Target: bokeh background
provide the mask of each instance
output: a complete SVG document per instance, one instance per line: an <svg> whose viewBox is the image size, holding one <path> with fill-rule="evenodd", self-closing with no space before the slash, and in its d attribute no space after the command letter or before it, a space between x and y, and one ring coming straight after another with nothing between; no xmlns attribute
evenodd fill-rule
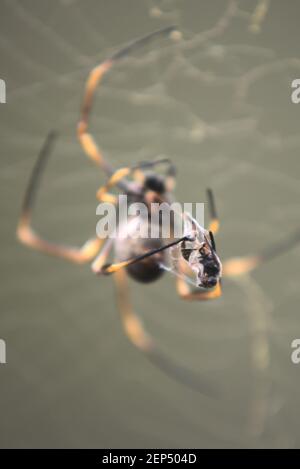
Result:
<svg viewBox="0 0 300 469"><path fill-rule="evenodd" d="M75 131L85 79L90 68L132 39L173 23L178 24L183 36L180 42L160 40L121 63L105 78L94 107L92 128L106 155L115 166L164 155L171 157L178 167L177 197L182 202L203 202L207 185L215 189L222 225L217 241L221 258L253 252L286 236L299 225L299 157L300 145L299 126L300 106L291 102L291 81L300 75L299 44L299 1L121 0L0 0L0 77L7 83L7 104L0 104L1 173L1 290L0 338L6 340L8 364L0 366L0 447L300 447L300 366L291 364L291 340L300 336L299 305L299 247L237 281L224 281L224 298L208 303L183 302L176 295L173 277L165 276L160 282L147 286L131 283L135 307L163 349L173 358L197 372L212 376L221 392L219 400L212 400L166 377L133 348L121 330L111 278L96 278L87 266L78 267L32 251L16 243L15 232L22 196L34 161L47 132L55 127L62 134L46 173L35 213L35 226L50 239L80 244L93 233L97 222L95 192L105 177L86 159L76 139Z"/></svg>

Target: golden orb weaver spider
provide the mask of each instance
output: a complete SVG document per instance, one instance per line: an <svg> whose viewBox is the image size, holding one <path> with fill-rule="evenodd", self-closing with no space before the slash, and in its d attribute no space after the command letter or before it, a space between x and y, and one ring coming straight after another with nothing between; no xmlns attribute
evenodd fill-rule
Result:
<svg viewBox="0 0 300 469"><path fill-rule="evenodd" d="M299 231L291 235L290 238L265 249L260 254L230 259L224 262L222 267L216 252L214 236L219 231L219 222L212 189L207 190L208 204L211 221L208 230L198 226L191 220L193 236L189 234L179 239L173 239L166 243L162 238L152 238L132 239L130 229L126 238L116 242L112 239L102 240L97 237L89 239L81 248L52 243L42 238L32 229L32 211L39 182L56 137L55 132L51 132L44 143L32 172L25 194L16 236L24 244L47 254L59 257L78 264L86 263L93 260L92 269L96 274L114 274L117 290L118 301L123 328L129 340L155 364L172 377L202 392L211 394L213 389L209 383L185 368L175 363L161 352L153 340L146 332L140 320L132 308L128 293L127 274L141 282L151 282L159 278L163 272L163 262L166 251L177 245L179 249L179 261L176 267L177 283L177 291L180 297L186 300L206 300L218 298L222 294L221 276L236 276L253 270L262 264L285 252L296 244L300 238ZM96 89L104 75L120 60L136 49L151 42L155 38L176 33L176 26L171 26L152 33L134 41L91 70L86 83L77 134L84 152L107 176L107 183L97 191L97 199L101 202L119 203L117 197L109 191L113 188L117 188L133 200L139 200L148 205L153 202L170 203L175 183L176 168L169 159L165 158L150 162L143 162L136 165L114 170L106 160L89 131L89 119ZM188 280L191 273L194 269L199 275L201 288L192 288ZM146 173L148 169L153 169L158 165L165 165L166 173L163 177L154 171ZM114 246L116 254L115 262L107 264L108 257Z"/></svg>

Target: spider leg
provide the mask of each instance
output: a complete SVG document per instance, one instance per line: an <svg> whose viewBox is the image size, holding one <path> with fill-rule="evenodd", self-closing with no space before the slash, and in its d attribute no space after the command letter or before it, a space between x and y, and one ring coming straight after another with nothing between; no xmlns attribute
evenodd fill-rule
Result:
<svg viewBox="0 0 300 469"><path fill-rule="evenodd" d="M156 31L144 37L137 39L116 53L111 57L93 68L88 77L86 82L79 123L78 122L77 132L80 143L87 156L99 166L109 175L113 174L113 169L105 159L100 149L89 131L89 120L94 98L94 94L104 75L111 69L113 65L136 49L147 44L157 37L167 35L176 29L174 25L166 28Z"/></svg>
<svg viewBox="0 0 300 469"><path fill-rule="evenodd" d="M151 362L168 376L189 387L210 397L216 397L218 393L215 387L210 381L205 379L197 374L175 362L158 348L154 340L145 330L141 321L134 311L129 298L128 287L128 278L125 270L119 270L114 276L116 285L117 299L121 319L124 331L131 343L147 356Z"/></svg>
<svg viewBox="0 0 300 469"><path fill-rule="evenodd" d="M297 245L300 241L300 232L298 229L288 237L263 249L259 254L241 257L232 258L227 260L223 263L223 275L228 277L233 276L237 276L246 273L250 272L267 262L268 262L284 254Z"/></svg>
<svg viewBox="0 0 300 469"><path fill-rule="evenodd" d="M189 284L184 278L184 276L179 275L176 280L176 285L177 291L180 297L186 300L206 300L215 299L221 296L222 294L221 282L219 281L216 287L212 289L206 290L193 290ZM179 273L186 274L185 262L180 258L178 266Z"/></svg>
<svg viewBox="0 0 300 469"><path fill-rule="evenodd" d="M111 188L119 184L120 181L125 177L129 175L132 171L133 170L127 167L125 167L117 170L113 173L106 184L101 187L100 188L97 192L96 196L99 201L112 203L116 204L117 202L117 197L114 195L108 192Z"/></svg>
<svg viewBox="0 0 300 469"><path fill-rule="evenodd" d="M32 217L32 211L34 204L38 187L40 182L41 176L51 152L56 135L53 131L47 137L33 169L25 194L22 208L17 230L17 236L20 241L26 245L50 255L60 257L79 264L90 261L96 255L102 244L103 240L96 238L89 239L82 247L75 247L49 242L38 235L33 229L31 225Z"/></svg>
<svg viewBox="0 0 300 469"><path fill-rule="evenodd" d="M220 223L218 217L216 207L214 195L212 189L207 189L207 193L208 205L210 217L210 222L209 226L208 231L210 231L214 234L218 233L220 227Z"/></svg>
<svg viewBox="0 0 300 469"><path fill-rule="evenodd" d="M113 238L108 238L105 242L98 255L94 260L92 266L92 268L93 272L97 274L101 272L105 263L106 262L112 248L114 240Z"/></svg>
<svg viewBox="0 0 300 469"><path fill-rule="evenodd" d="M123 270L121 270L117 272L116 271L115 280L117 288L117 299L120 312L121 316L122 324L127 336L132 343L137 347L144 352L148 352L153 348L154 344L152 339L148 335L145 331L139 318L137 317L132 308L129 300L128 289L128 281L126 272Z"/></svg>
<svg viewBox="0 0 300 469"><path fill-rule="evenodd" d="M173 241L170 243L161 247L147 252L143 254L124 261L109 264L101 265L101 268L94 270L95 273L102 274L111 274L115 273L121 269L130 265L141 261L160 252L170 248L170 247L174 246L179 243L180 243L187 238L184 237L180 239Z"/></svg>

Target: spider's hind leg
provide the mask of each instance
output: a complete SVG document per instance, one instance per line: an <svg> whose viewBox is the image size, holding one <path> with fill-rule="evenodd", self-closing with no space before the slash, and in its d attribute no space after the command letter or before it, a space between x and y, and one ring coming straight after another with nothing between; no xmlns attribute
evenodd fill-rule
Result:
<svg viewBox="0 0 300 469"><path fill-rule="evenodd" d="M266 246L259 254L233 258L226 260L223 264L223 275L228 277L233 276L237 276L246 273L250 272L259 267L265 263L270 261L284 254L296 246L300 241L300 230L296 230L296 231L286 238L276 243Z"/></svg>
<svg viewBox="0 0 300 469"><path fill-rule="evenodd" d="M134 311L129 298L128 287L128 280L126 271L122 269L117 271L114 275L116 283L118 306L124 331L131 343L147 356L151 363L161 370L168 376L178 382L210 397L216 397L218 393L216 387L207 379L202 376L195 373L174 361L160 350L151 336L148 335L143 326L142 323Z"/></svg>

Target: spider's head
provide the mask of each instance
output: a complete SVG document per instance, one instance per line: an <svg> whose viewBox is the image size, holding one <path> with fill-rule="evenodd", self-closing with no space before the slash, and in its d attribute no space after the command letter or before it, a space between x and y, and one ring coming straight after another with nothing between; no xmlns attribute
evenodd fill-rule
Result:
<svg viewBox="0 0 300 469"><path fill-rule="evenodd" d="M165 193L166 192L165 179L162 175L153 173L150 173L146 175L144 183L145 190L147 190L155 192L161 195Z"/></svg>

